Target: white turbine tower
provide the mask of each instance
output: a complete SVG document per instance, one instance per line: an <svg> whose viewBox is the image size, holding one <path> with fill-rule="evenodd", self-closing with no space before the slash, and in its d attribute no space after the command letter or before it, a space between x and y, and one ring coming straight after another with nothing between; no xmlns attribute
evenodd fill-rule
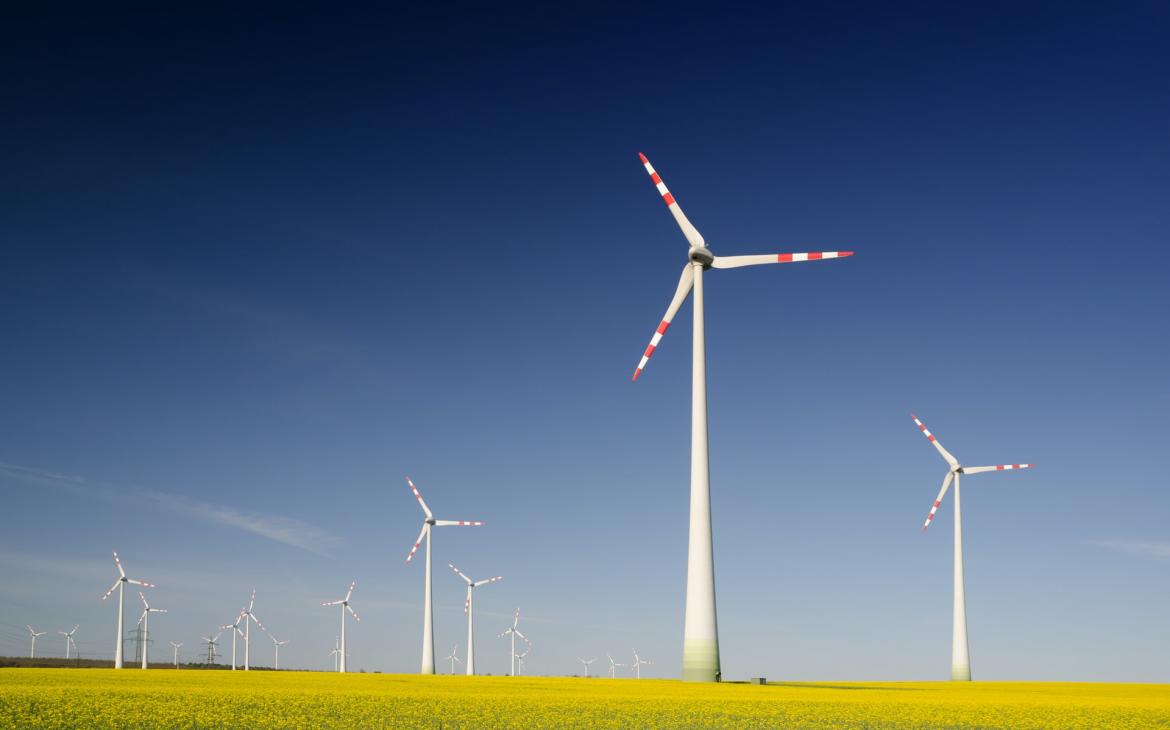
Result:
<svg viewBox="0 0 1170 730"><path fill-rule="evenodd" d="M149 615L152 613L168 613L167 609L151 608L144 595L140 590L139 595L144 607L143 613L141 614L138 624L142 626L142 657L141 668L144 670L148 669L149 631Z"/></svg>
<svg viewBox="0 0 1170 730"><path fill-rule="evenodd" d="M274 660L274 670L279 670L279 648L283 645L287 644L291 640L277 640L275 636L269 634L270 639L274 642L274 649L275 653Z"/></svg>
<svg viewBox="0 0 1170 730"><path fill-rule="evenodd" d="M457 643L453 647L451 654L445 658L450 661L450 672L453 676L455 672L455 666L454 666L456 662L462 663L462 660L457 657Z"/></svg>
<svg viewBox="0 0 1170 730"><path fill-rule="evenodd" d="M117 622L117 632L115 654L115 669L123 669L123 634L124 612L124 585L128 583L150 588L158 587L147 582L128 578L117 554L114 550L113 555L120 577L101 599L106 600L116 588L119 592Z"/></svg>
<svg viewBox="0 0 1170 730"><path fill-rule="evenodd" d="M201 637L202 641L207 644L207 664L213 664L217 655L215 649L218 639L222 635L222 630L213 637Z"/></svg>
<svg viewBox="0 0 1170 730"><path fill-rule="evenodd" d="M176 669L178 668L178 650L183 644L182 642L178 642L170 641L170 645L173 647L174 651L173 662Z"/></svg>
<svg viewBox="0 0 1170 730"><path fill-rule="evenodd" d="M245 623L243 635L245 646L244 671L250 671L250 626L254 621L261 630L266 630L264 626L261 622L255 615L253 611L256 592L254 588L248 606L243 610L242 615Z"/></svg>
<svg viewBox="0 0 1170 730"><path fill-rule="evenodd" d="M46 631L37 632L30 625L26 625L31 637L30 658L35 658L35 646L37 638L46 634Z"/></svg>
<svg viewBox="0 0 1170 730"><path fill-rule="evenodd" d="M474 589L480 586L496 582L503 579L503 575L478 581L474 581L456 568L453 564L449 563L449 567L467 583L467 594L465 602L465 611L468 617L468 640L466 668L466 673L469 677L475 674L474 661Z"/></svg>
<svg viewBox="0 0 1170 730"><path fill-rule="evenodd" d="M631 665L634 671L637 679L640 679L640 665L652 665L653 661L645 660L640 658L635 648L632 651L634 655L634 663Z"/></svg>
<svg viewBox="0 0 1170 730"><path fill-rule="evenodd" d="M510 672L511 676L516 676L516 661L517 655L515 651L515 640L518 635L523 641L528 641L527 637L517 628L518 624L520 610L518 607L515 612L513 625L497 636L500 638L511 635L510 667Z"/></svg>
<svg viewBox="0 0 1170 730"><path fill-rule="evenodd" d="M239 628L239 624L246 619L246 609L242 609L234 623L220 626L221 630L232 630L232 659L231 668L234 672L237 668L237 635L241 637L244 636L244 632Z"/></svg>
<svg viewBox="0 0 1170 730"><path fill-rule="evenodd" d="M431 553L431 531L433 527L446 526L481 526L486 523L479 521L436 520L419 491L410 478L406 477L409 486L425 515L423 525L418 537L405 560L409 564L425 538L426 545L423 642L420 674L435 674L434 654Z"/></svg>
<svg viewBox="0 0 1170 730"><path fill-rule="evenodd" d="M622 663L616 663L610 654L606 654L608 660L609 660L611 667L610 671L611 679L616 678L616 669L626 665Z"/></svg>
<svg viewBox="0 0 1170 730"><path fill-rule="evenodd" d="M977 467L963 467L941 444L915 415L910 414L914 421L950 467L943 481L942 487L928 514L922 529L924 531L929 527L953 479L954 483L954 578L952 654L952 681L970 681L971 677L965 606L962 547L960 476L985 472L1032 468L1034 464L1013 464Z"/></svg>
<svg viewBox="0 0 1170 730"><path fill-rule="evenodd" d="M70 659L70 649L76 652L76 644L74 638L74 636L80 625L75 625L70 632L58 631L59 634L65 637L66 641L66 659Z"/></svg>
<svg viewBox="0 0 1170 730"><path fill-rule="evenodd" d="M688 261L683 270L674 296L632 377L637 380L677 312L693 288L694 294L692 378L691 481L689 538L683 657L683 679L689 681L718 681L721 674L718 641L711 525L706 393L703 274L709 269L727 269L755 265L841 258L853 253L836 251L717 257L706 247L705 240L687 218L645 156L639 153L641 161L689 243Z"/></svg>
<svg viewBox="0 0 1170 730"><path fill-rule="evenodd" d="M594 657L587 660L577 656L577 660L583 664L585 671L585 677L590 679L590 665L595 661Z"/></svg>
<svg viewBox="0 0 1170 730"><path fill-rule="evenodd" d="M354 619L360 622L360 618L348 603L356 584L356 581L352 581L344 598L336 601L322 603L323 606L332 606L337 605L341 607L341 624L339 658L339 667L338 671L342 673L346 672L347 649L346 636L346 611L353 615Z"/></svg>

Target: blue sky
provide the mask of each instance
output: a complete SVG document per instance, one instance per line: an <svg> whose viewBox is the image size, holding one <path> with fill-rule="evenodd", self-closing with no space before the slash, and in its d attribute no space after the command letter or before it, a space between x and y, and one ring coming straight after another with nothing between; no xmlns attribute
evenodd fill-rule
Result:
<svg viewBox="0 0 1170 730"><path fill-rule="evenodd" d="M485 528L439 530L435 541L437 654L465 650L462 582L443 567L450 560L473 576L505 575L477 596L480 670L504 672L508 647L496 637L517 605L534 643L530 672L572 673L577 655L650 656L656 677L680 673L689 461L689 303L637 384L629 377L672 292L687 249L636 158L645 151L716 254L851 249L850 260L716 272L706 279L713 510L723 675L802 679L945 679L950 675L951 502L925 535L918 531L946 469L908 417L913 409L964 463L1036 462L1033 472L981 475L963 483L971 662L975 678L1166 681L1169 538L1160 449L1164 440L1170 150L1168 11L1150 2L1116 8L1001 5L943 9L925 4L878 10L848 3L820 9L659 6L594 13L551 6L535 12L298 9L271 13L210 7L178 14L23 11L3 23L7 100L0 115L0 234L7 274L0 292L0 490L0 654L27 650L25 623L56 632L78 623L83 655L112 654L113 608L97 600L114 578L113 548L171 612L152 624L160 656L229 620L256 587L256 613L283 639L282 665L327 668L337 617L319 606L358 579L352 664L370 670L415 671L421 634L422 565L402 565L422 519L403 478L412 475L439 517L487 520Z"/></svg>

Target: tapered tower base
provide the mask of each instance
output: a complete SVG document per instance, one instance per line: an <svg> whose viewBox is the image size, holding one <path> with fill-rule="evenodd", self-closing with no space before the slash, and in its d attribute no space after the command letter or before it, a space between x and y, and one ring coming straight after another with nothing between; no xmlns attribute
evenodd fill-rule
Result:
<svg viewBox="0 0 1170 730"><path fill-rule="evenodd" d="M952 681L971 681L971 672L969 666L952 666Z"/></svg>
<svg viewBox="0 0 1170 730"><path fill-rule="evenodd" d="M710 682L719 681L721 673L717 640L706 640L693 639L684 641L683 672L682 680L686 681L701 682Z"/></svg>

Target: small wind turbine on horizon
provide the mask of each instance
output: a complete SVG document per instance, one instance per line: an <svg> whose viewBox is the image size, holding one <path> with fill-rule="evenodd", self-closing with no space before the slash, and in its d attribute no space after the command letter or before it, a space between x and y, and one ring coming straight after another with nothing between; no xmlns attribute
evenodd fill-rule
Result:
<svg viewBox="0 0 1170 730"><path fill-rule="evenodd" d="M344 598L336 601L328 602L323 602L321 606L332 606L337 605L341 607L341 624L339 658L339 668L338 670L341 674L346 672L347 647L346 638L346 611L353 615L354 619L360 622L360 618L348 603L356 585L356 579L350 585Z"/></svg>
<svg viewBox="0 0 1170 730"><path fill-rule="evenodd" d="M515 640L518 635L522 640L528 641L527 637L517 628L518 624L520 610L518 607L515 612L513 625L497 636L497 638L502 638L509 635L511 636L510 668L511 677L516 675L516 661Z"/></svg>
<svg viewBox="0 0 1170 730"><path fill-rule="evenodd" d="M971 674L966 619L962 548L960 476L992 471L1000 471L1033 468L1035 464L1011 464L975 467L963 467L942 445L920 420L912 412L911 417L928 440L932 443L949 467L940 491L930 510L922 529L924 533L930 525L953 479L954 483L954 550L952 662L952 681L971 681Z"/></svg>
<svg viewBox="0 0 1170 730"><path fill-rule="evenodd" d="M274 643L274 670L279 670L279 648L283 645L287 644L291 640L277 640L276 637L269 633L269 637Z"/></svg>
<svg viewBox="0 0 1170 730"><path fill-rule="evenodd" d="M579 657L576 659L584 665L585 673L585 678L590 678L590 666L595 660L594 658L586 659Z"/></svg>
<svg viewBox="0 0 1170 730"><path fill-rule="evenodd" d="M632 650L634 657L634 662L632 665L633 670L637 679L640 679L640 667L643 665L652 665L653 661L642 659L640 658L636 649Z"/></svg>
<svg viewBox="0 0 1170 730"><path fill-rule="evenodd" d="M37 638L46 634L47 631L36 632L31 625L26 625L26 627L30 633L31 639L30 658L35 658L35 646Z"/></svg>
<svg viewBox="0 0 1170 730"><path fill-rule="evenodd" d="M154 589L156 586L147 582L128 578L116 551L112 552L120 577L102 598L103 602L117 589L119 593L117 620L117 636L115 652L115 669L123 669L123 636L124 614L124 585L128 583Z"/></svg>
<svg viewBox="0 0 1170 730"><path fill-rule="evenodd" d="M221 625L220 630L232 630L232 657L231 668L234 672L237 668L237 635L243 637L244 633L239 627L240 623L246 619L246 610L242 608L234 623Z"/></svg>
<svg viewBox="0 0 1170 730"><path fill-rule="evenodd" d="M450 671L451 675L455 675L455 666L454 666L456 662L462 663L462 660L458 658L457 653L457 643L453 647L451 654L445 658L450 661Z"/></svg>
<svg viewBox="0 0 1170 730"><path fill-rule="evenodd" d="M674 296L634 372L633 379L638 379L678 310L693 289L694 293L692 373L690 515L683 657L683 680L688 681L718 681L721 675L717 626L710 503L706 383L703 273L710 269L726 269L757 265L835 259L853 255L848 251L835 251L716 257L707 247L703 237L689 220L646 157L639 152L641 162L689 243L688 260L682 272Z"/></svg>
<svg viewBox="0 0 1170 730"><path fill-rule="evenodd" d="M459 570L453 564L449 563L449 567L467 583L467 593L465 601L465 612L468 617L468 640L466 668L466 673L469 677L475 674L474 661L474 589L480 586L496 582L503 579L502 575L478 581L474 581Z"/></svg>
<svg viewBox="0 0 1170 730"><path fill-rule="evenodd" d="M143 611L137 624L142 626L142 656L141 669L145 670L148 669L148 656L150 639L149 636L149 615L152 613L168 613L167 609L152 608L145 598L144 594L140 590L139 595L144 607Z"/></svg>
<svg viewBox="0 0 1170 730"><path fill-rule="evenodd" d="M265 627L253 612L256 593L256 589L253 589L249 603L242 613L245 625L243 636L245 644L244 671L250 671L250 627L252 622L256 623L260 629L266 631Z"/></svg>
<svg viewBox="0 0 1170 730"><path fill-rule="evenodd" d="M71 647L76 652L76 644L74 638L74 636L80 625L75 625L70 632L58 631L59 634L65 637L66 641L66 659L70 659L70 651Z"/></svg>
<svg viewBox="0 0 1170 730"><path fill-rule="evenodd" d="M526 639L524 640L527 646L526 650L522 653L516 656L517 672L516 676L521 676L524 664L527 657L530 653L533 647L532 642Z"/></svg>
<svg viewBox="0 0 1170 730"><path fill-rule="evenodd" d="M180 642L169 641L174 650L173 661L175 669L179 668L178 667L178 650L184 643Z"/></svg>
<svg viewBox="0 0 1170 730"><path fill-rule="evenodd" d="M626 665L623 663L616 663L612 657L612 656L607 653L606 655L611 665L610 672L611 679L616 678L616 669Z"/></svg>
<svg viewBox="0 0 1170 730"><path fill-rule="evenodd" d="M423 641L420 674L435 674L434 656L431 551L431 531L433 527L448 526L481 526L486 523L479 521L436 520L417 488L408 475L406 481L424 513L424 522L421 530L405 561L408 565L425 538L426 552L424 590L424 614Z"/></svg>
<svg viewBox="0 0 1170 730"><path fill-rule="evenodd" d="M340 654L341 654L339 637L335 636L335 647L331 650L330 655L334 660L334 672L338 671L338 663Z"/></svg>

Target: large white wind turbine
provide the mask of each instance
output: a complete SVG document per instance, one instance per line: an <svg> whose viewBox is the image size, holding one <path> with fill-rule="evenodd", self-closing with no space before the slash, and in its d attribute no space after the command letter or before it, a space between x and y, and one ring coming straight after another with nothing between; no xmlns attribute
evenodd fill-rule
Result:
<svg viewBox="0 0 1170 730"><path fill-rule="evenodd" d="M172 646L174 651L173 662L176 669L178 668L178 650L183 644L183 642L178 642L170 641L171 646Z"/></svg>
<svg viewBox="0 0 1170 730"><path fill-rule="evenodd" d="M527 637L517 628L518 624L520 610L518 607L515 612L513 625L497 636L500 638L511 635L510 666L510 672L511 676L516 676L516 663L517 655L515 649L515 641L517 636L523 640L528 641Z"/></svg>
<svg viewBox="0 0 1170 730"><path fill-rule="evenodd" d="M124 611L124 585L128 583L150 588L158 587L147 582L128 578L115 550L113 555L120 577L101 599L106 600L116 588L119 593L117 621L117 630L115 656L115 669L123 669L123 633Z"/></svg>
<svg viewBox="0 0 1170 730"><path fill-rule="evenodd" d="M237 635L241 637L244 636L244 632L239 628L240 623L246 619L246 609L242 609L234 623L221 625L220 630L232 630L232 657L231 668L234 672L237 668Z"/></svg>
<svg viewBox="0 0 1170 730"><path fill-rule="evenodd" d="M636 649L632 650L634 657L634 662L631 666L635 672L637 679L640 679L640 665L653 665L652 661L640 658Z"/></svg>
<svg viewBox="0 0 1170 730"><path fill-rule="evenodd" d="M689 244L688 261L683 270L674 296L632 377L637 380L680 307L693 289L694 293L692 377L692 417L690 517L683 657L683 679L690 681L718 681L721 671L718 642L711 524L706 393L703 273L710 269L726 269L757 265L843 258L853 254L847 251L837 251L717 257L707 248L703 237L691 223L645 156L639 153L639 157Z"/></svg>
<svg viewBox="0 0 1170 730"><path fill-rule="evenodd" d="M74 636L80 625L75 625L70 632L58 631L59 634L65 637L66 641L66 659L70 659L70 649L76 652L76 644L74 638Z"/></svg>
<svg viewBox="0 0 1170 730"><path fill-rule="evenodd" d="M467 583L467 594L465 602L465 611L468 617L468 640L466 668L466 673L469 677L475 674L474 663L474 589L480 586L496 582L503 579L502 575L478 581L474 581L459 570L453 564L449 563L449 567Z"/></svg>
<svg viewBox="0 0 1170 730"><path fill-rule="evenodd" d="M445 658L450 661L450 666L451 674L454 675L455 663L457 662L462 663L462 660L458 658L457 653L457 643L453 647L451 654Z"/></svg>
<svg viewBox="0 0 1170 730"><path fill-rule="evenodd" d="M139 619L138 624L142 626L142 655L141 668L144 670L148 669L148 653L150 640L149 633L149 615L152 613L168 613L167 609L152 608L145 598L144 594L140 591L139 593L144 609Z"/></svg>
<svg viewBox="0 0 1170 730"><path fill-rule="evenodd" d="M202 641L206 642L207 646L207 664L213 664L217 655L215 648L217 646L217 642L222 633L222 630L213 637L201 637Z"/></svg>
<svg viewBox="0 0 1170 730"><path fill-rule="evenodd" d="M963 569L960 488L960 476L985 472L1032 468L1034 464L1012 464L976 467L964 467L945 449L937 439L915 415L910 415L926 437L934 446L949 466L940 491L930 510L922 529L924 531L929 527L953 479L954 483L954 579L952 657L952 681L970 681L971 675L966 620Z"/></svg>
<svg viewBox="0 0 1170 730"><path fill-rule="evenodd" d="M266 630L264 626L256 616L253 611L256 592L254 588L248 606L243 610L244 622L245 623L243 636L245 645L244 671L250 670L250 626L254 621L261 630Z"/></svg>
<svg viewBox="0 0 1170 730"><path fill-rule="evenodd" d="M30 658L35 658L35 646L37 638L46 634L46 631L36 632L31 625L26 625L31 637Z"/></svg>
<svg viewBox="0 0 1170 730"><path fill-rule="evenodd" d="M588 659L588 660L577 656L577 660L583 664L585 669L585 677L588 678L590 677L590 665L596 660L592 658Z"/></svg>
<svg viewBox="0 0 1170 730"><path fill-rule="evenodd" d="M268 634L274 643L274 649L275 653L274 660L274 670L279 670L279 647L286 644L291 640L277 640L275 636Z"/></svg>
<svg viewBox="0 0 1170 730"><path fill-rule="evenodd" d="M616 678L616 669L626 665L623 663L619 663L615 662L611 655L607 653L606 655L611 665L610 673L611 679Z"/></svg>
<svg viewBox="0 0 1170 730"><path fill-rule="evenodd" d="M448 526L481 526L486 523L479 521L436 520L419 491L410 478L405 477L424 514L424 521L418 537L406 558L405 562L409 564L425 538L426 545L423 642L420 674L435 674L434 658L431 552L431 527Z"/></svg>
<svg viewBox="0 0 1170 730"><path fill-rule="evenodd" d="M349 600L352 594L356 584L356 579L350 585L344 598L336 601L322 603L323 606L332 606L337 605L341 607L341 623L339 656L339 667L338 671L342 673L346 672L347 649L346 636L346 611L353 615L354 619L360 622L360 618L349 604Z"/></svg>

